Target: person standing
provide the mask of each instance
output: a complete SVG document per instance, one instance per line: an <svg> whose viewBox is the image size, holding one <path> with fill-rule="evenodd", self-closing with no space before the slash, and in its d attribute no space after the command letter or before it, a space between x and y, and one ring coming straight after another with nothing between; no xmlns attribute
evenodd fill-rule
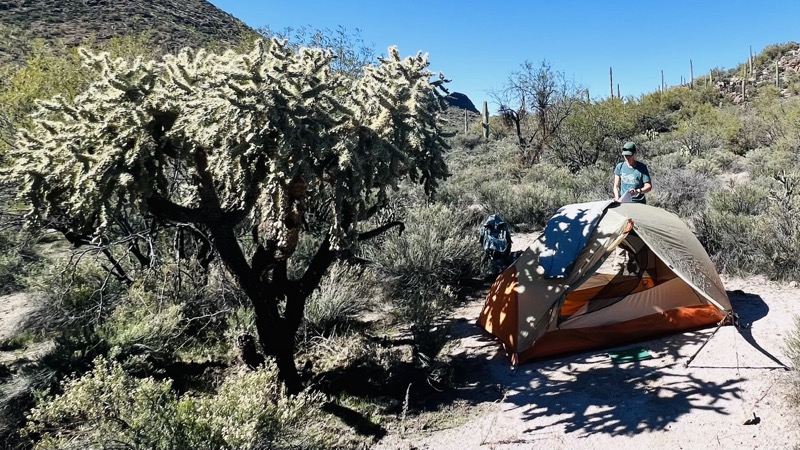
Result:
<svg viewBox="0 0 800 450"><path fill-rule="evenodd" d="M621 149L624 160L616 165L614 171L614 180L613 184L614 200L620 202L624 194L628 193L629 202L646 204L646 194L652 190L652 184L647 165L636 160L637 148L635 142L626 142ZM630 276L640 272L634 255L630 254L628 250L620 246L616 249L613 266L615 271L623 274L626 270Z"/></svg>
<svg viewBox="0 0 800 450"><path fill-rule="evenodd" d="M625 193L630 193L631 202L646 204L646 199L645 194L649 193L652 189L651 178L647 166L643 163L636 161L636 156L637 148L635 142L626 142L622 148L622 153L624 160L616 165L614 171L614 180L613 184L614 200L619 201Z"/></svg>

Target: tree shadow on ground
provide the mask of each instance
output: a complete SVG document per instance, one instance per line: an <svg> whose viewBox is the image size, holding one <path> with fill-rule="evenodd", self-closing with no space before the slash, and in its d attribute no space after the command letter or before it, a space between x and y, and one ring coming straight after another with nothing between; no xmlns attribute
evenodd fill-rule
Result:
<svg viewBox="0 0 800 450"><path fill-rule="evenodd" d="M680 417L698 409L714 411L719 414L730 414L718 403L725 398L740 399L739 385L743 379L729 379L721 383L713 383L687 374L630 363L629 367L614 366L592 367L583 371L570 371L567 377L555 377L543 371L535 371L530 381L519 387L512 386L507 401L522 409L524 418L542 423L542 415L552 419L543 424L533 426L527 431L531 432L555 426L563 426L565 432L604 433L611 435L632 435L666 429Z"/></svg>
<svg viewBox="0 0 800 450"><path fill-rule="evenodd" d="M602 433L613 435L632 435L666 429L683 416L699 409L728 416L724 405L729 401L741 400L741 387L745 379L737 375L713 381L696 376L683 369L693 350L699 350L716 333L713 327L667 336L621 347L643 346L651 350L659 364L652 361L634 362L616 365L607 359L608 349L526 364L512 369L508 356L495 339L469 319L456 319L451 323L453 340L468 340L470 348L455 355L452 362L454 369L453 389L429 398L426 409L436 409L456 401L471 405L502 400L532 423L529 432L560 426L565 432ZM785 364L760 345L750 326L768 315L769 307L759 295L729 290L728 295L742 326L737 327L737 332L747 343L785 369Z"/></svg>
<svg viewBox="0 0 800 450"><path fill-rule="evenodd" d="M513 369L508 357L494 338L472 322L461 328L461 337L470 337L472 346L493 346L491 350L464 353L455 357L454 363L459 369L455 387L450 393L431 400L441 405L457 399L470 405L500 400L521 412L524 418L532 423L529 433L558 425L567 432L604 433L611 435L631 435L665 429L684 415L699 409L728 414L722 405L722 399L740 399L741 378L728 378L719 383L698 378L681 370L686 357L686 348L700 346L714 330L704 329L633 344L651 349L659 364L653 361L613 364L608 358L608 349L525 364Z"/></svg>

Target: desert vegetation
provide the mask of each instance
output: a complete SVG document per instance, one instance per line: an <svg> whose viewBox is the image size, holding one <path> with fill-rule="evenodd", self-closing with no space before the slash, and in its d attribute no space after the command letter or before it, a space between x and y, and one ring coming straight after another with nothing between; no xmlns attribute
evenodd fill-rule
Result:
<svg viewBox="0 0 800 450"><path fill-rule="evenodd" d="M499 213L519 231L536 231L563 204L610 198L612 169L622 142L635 139L655 181L649 203L673 211L689 223L722 272L789 281L800 279L800 227L795 220L800 201L800 98L792 95L792 79L783 90L754 85L743 103L711 85L678 86L636 98L589 99L547 63L525 63L510 76L504 102L492 118L487 141L479 123L446 122L445 81L428 72L424 55L404 56L395 48L379 58L344 30L296 33L263 32L291 40L249 39L234 48L193 49L166 56L154 53L142 38L132 37L71 47L36 42L22 64L4 67L0 91L2 229L0 233L0 282L3 293L27 292L37 305L21 327L0 343L6 358L0 367L4 384L0 433L7 448L367 448L390 432L403 432L408 418L435 410L446 422L449 408L458 403L459 366L450 356L449 313L460 304L485 292L477 230L488 214ZM792 45L766 49L754 62L768 67ZM522 99L546 93L532 112Z"/></svg>

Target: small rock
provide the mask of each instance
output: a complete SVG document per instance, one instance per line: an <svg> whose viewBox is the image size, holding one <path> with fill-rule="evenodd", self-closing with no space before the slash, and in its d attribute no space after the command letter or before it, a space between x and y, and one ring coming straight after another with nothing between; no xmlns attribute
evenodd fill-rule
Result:
<svg viewBox="0 0 800 450"><path fill-rule="evenodd" d="M800 282L796 281L792 281L787 285L792 288L796 288L800 287Z"/></svg>

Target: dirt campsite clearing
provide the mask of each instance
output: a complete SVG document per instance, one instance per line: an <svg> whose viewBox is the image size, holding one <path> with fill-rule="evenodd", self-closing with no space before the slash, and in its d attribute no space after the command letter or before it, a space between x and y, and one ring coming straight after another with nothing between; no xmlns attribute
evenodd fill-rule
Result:
<svg viewBox="0 0 800 450"><path fill-rule="evenodd" d="M796 315L800 314L799 289L758 278L722 278L734 309L748 328L725 326L714 333L714 328L683 333L621 347L613 350L644 349L653 358L621 363L612 362L608 351L596 351L513 367L496 340L474 324L484 302L479 298L457 311L454 354L460 365L460 373L465 382L459 393L466 406L453 413L459 416L446 423L410 422L402 433L391 433L376 446L383 449L626 449L793 448L800 443L800 425L793 395L794 373L786 350L786 338L794 331ZM525 249L536 236L515 235L514 250ZM685 364L697 353L689 366Z"/></svg>

